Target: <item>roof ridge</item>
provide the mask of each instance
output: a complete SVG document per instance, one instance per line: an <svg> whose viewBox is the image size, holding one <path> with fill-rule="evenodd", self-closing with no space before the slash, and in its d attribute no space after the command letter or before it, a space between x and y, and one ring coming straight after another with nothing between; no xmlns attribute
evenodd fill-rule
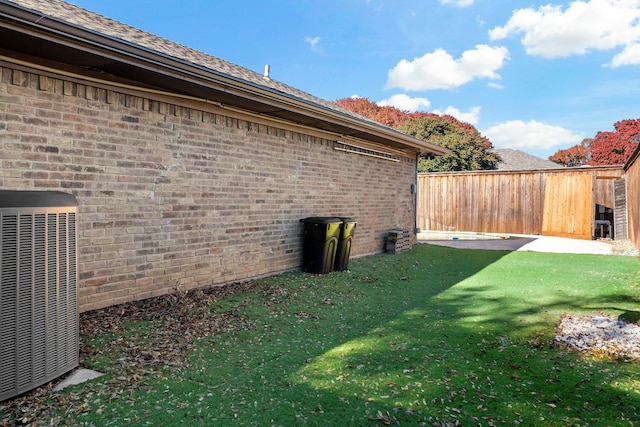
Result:
<svg viewBox="0 0 640 427"><path fill-rule="evenodd" d="M493 149L502 159L497 165L497 169L506 171L511 170L522 170L545 169L555 169L562 168L562 166L551 161L534 155L518 149L508 148L501 149Z"/></svg>

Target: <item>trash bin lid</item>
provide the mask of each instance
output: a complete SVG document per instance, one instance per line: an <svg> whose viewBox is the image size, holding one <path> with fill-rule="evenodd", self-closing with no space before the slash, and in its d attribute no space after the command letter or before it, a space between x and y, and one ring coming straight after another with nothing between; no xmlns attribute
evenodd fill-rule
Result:
<svg viewBox="0 0 640 427"><path fill-rule="evenodd" d="M339 238L342 225L342 221L336 217L310 217L299 220L304 223L305 232L305 236L311 240L324 242L334 238Z"/></svg>
<svg viewBox="0 0 640 427"><path fill-rule="evenodd" d="M299 221L302 222L307 223L328 224L341 223L342 221L340 218L336 217L307 217L309 218L304 218Z"/></svg>
<svg viewBox="0 0 640 427"><path fill-rule="evenodd" d="M355 218L345 217L341 217L339 218L342 222L349 223L357 223L356 219Z"/></svg>

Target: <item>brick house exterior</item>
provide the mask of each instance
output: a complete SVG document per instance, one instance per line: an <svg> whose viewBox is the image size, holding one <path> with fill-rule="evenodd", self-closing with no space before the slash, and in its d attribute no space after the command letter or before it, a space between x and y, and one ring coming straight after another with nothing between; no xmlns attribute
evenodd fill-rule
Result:
<svg viewBox="0 0 640 427"><path fill-rule="evenodd" d="M250 71L143 32L57 0L0 0L0 188L7 190L53 190L73 193L79 201L78 262L80 311L84 311L175 291L234 282L301 268L303 231L299 218L322 215L350 216L359 221L351 255L358 256L383 251L386 233L393 228L414 229L416 165L418 153L446 154L445 150L364 119L327 102Z"/></svg>

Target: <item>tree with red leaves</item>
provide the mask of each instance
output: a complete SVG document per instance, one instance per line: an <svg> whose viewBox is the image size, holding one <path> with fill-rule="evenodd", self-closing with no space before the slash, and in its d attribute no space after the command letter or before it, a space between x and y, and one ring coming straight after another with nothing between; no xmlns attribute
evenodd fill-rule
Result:
<svg viewBox="0 0 640 427"><path fill-rule="evenodd" d="M593 142L593 138L584 138L580 144L571 147L567 149L563 149L559 150L548 158L549 160L566 167L574 167L586 164L590 158L590 147Z"/></svg>
<svg viewBox="0 0 640 427"><path fill-rule="evenodd" d="M380 106L365 98L353 97L351 98L346 98L335 101L336 104L341 107L389 127L396 128L408 117L410 113L398 109L390 106Z"/></svg>
<svg viewBox="0 0 640 427"><path fill-rule="evenodd" d="M387 126L394 128L428 142L450 149L453 153L447 156L430 156L421 158L419 162L419 172L450 171L494 169L501 158L492 150L492 144L486 137L482 136L474 126L460 121L449 115L440 116L436 114L423 112L416 112L412 113L389 106L380 106L365 98L345 98L334 102L339 106Z"/></svg>
<svg viewBox="0 0 640 427"><path fill-rule="evenodd" d="M598 132L595 137L590 149L591 153L591 157L587 164L592 165L623 165L635 149L640 141L640 119L628 119L619 121L614 124L615 131L611 132Z"/></svg>

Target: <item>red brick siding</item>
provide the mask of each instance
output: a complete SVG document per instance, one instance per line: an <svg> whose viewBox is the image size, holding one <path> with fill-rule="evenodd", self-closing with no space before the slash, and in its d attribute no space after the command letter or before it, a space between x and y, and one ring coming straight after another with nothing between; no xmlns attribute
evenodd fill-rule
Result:
<svg viewBox="0 0 640 427"><path fill-rule="evenodd" d="M415 159L410 156L397 163L333 150L334 137L304 130L293 131L285 125L258 123L248 115L245 121L205 103L187 107L178 99L171 103L161 96L126 94L124 90L87 85L5 67L0 70L0 188L16 190L59 190L73 193L79 201L79 299L81 312L183 289L223 284L300 268L302 256L302 227L298 219L314 215L342 215L356 218L358 222L352 256L382 251L387 230L398 227L414 229L413 199L409 189L415 178Z"/></svg>

